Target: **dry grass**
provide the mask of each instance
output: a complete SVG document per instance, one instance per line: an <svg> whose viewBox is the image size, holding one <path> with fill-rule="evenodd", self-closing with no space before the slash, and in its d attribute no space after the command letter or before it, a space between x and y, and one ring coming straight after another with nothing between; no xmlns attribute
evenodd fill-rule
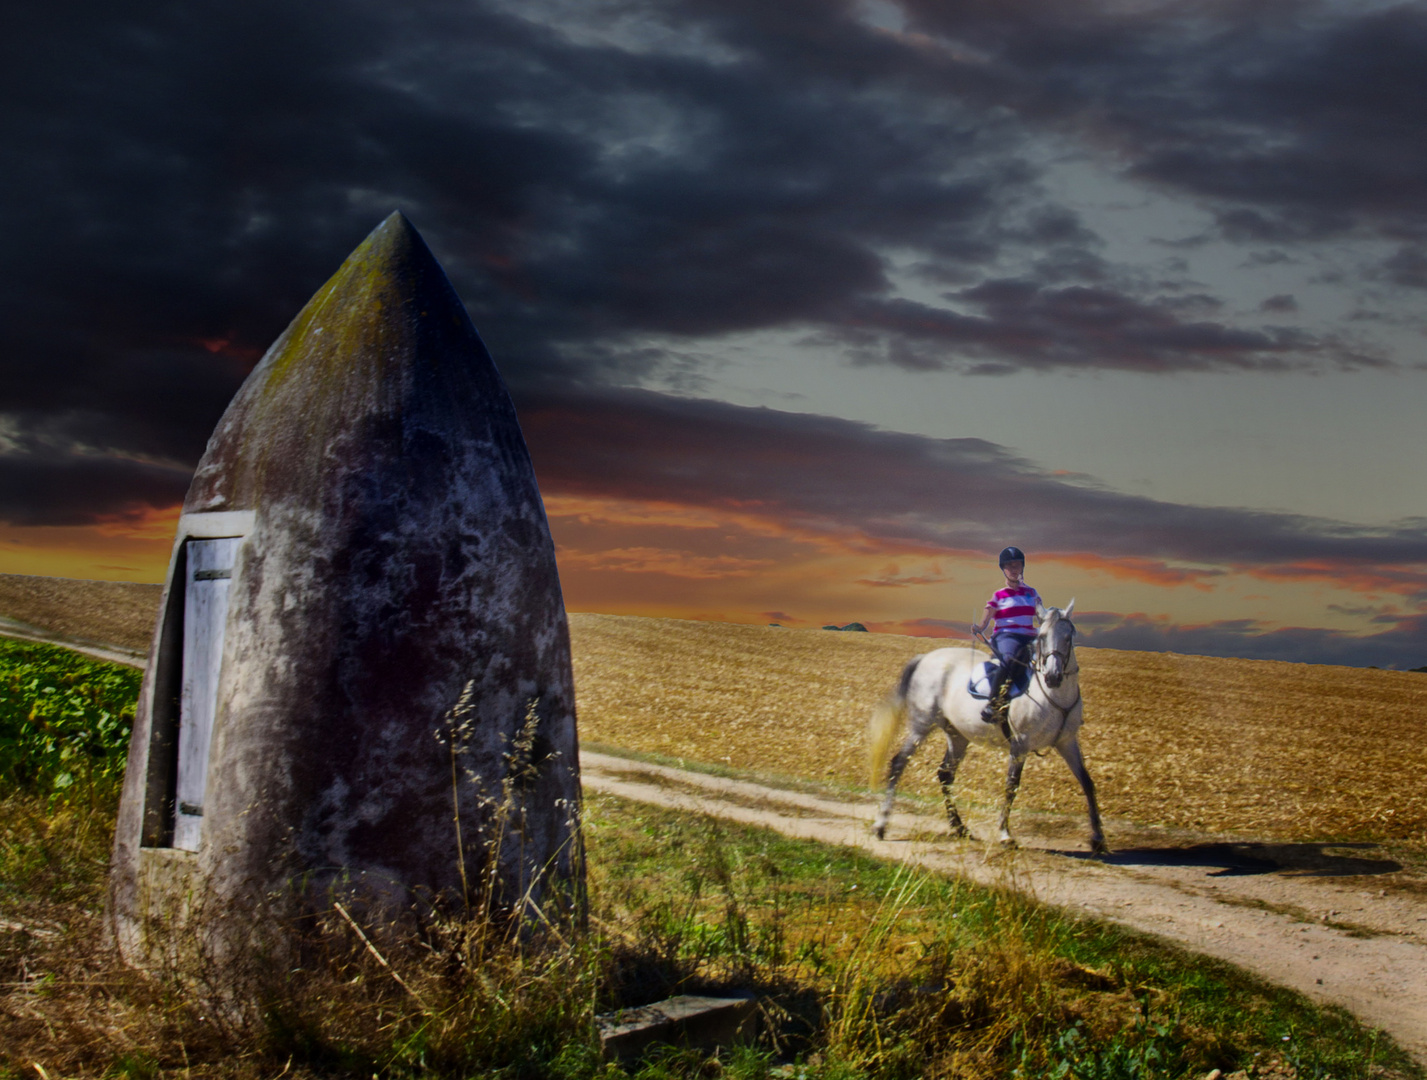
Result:
<svg viewBox="0 0 1427 1080"><path fill-rule="evenodd" d="M1087 722L1081 739L1107 814L1143 823L1286 840L1364 840L1427 843L1427 790L1420 781L1427 757L1427 674L1189 656L1080 649ZM740 769L857 787L865 783L864 730L870 710L895 682L904 661L939 644L926 639L585 614L570 616L582 740ZM1083 798L1058 757L1031 760L1017 809L1083 814ZM990 805L999 795L1004 758L973 749L957 782L962 798ZM935 794L934 768L943 748L930 742L908 771L908 791Z"/></svg>
<svg viewBox="0 0 1427 1080"><path fill-rule="evenodd" d="M378 958L342 912L303 924L302 946L277 965L251 956L233 970L212 968L200 957L150 979L122 966L100 930L104 851L113 808L56 812L36 797L0 799L0 877L6 893L0 932L0 1080L47 1077L318 1080L322 1077L618 1079L629 1074L597 1061L593 1013L673 994L754 990L766 1020L761 1047L714 1062L695 1054L633 1068L635 1080L767 1078L769 1052L805 1061L791 1071L810 1080L1063 1076L1073 1060L1080 1076L1188 1076L1245 1064L1297 1032L1295 1050L1317 1068L1303 1076L1418 1078L1406 1057L1335 1010L1323 1010L1235 971L1114 928L1068 918L1010 888L989 889L826 846L596 795L586 802L592 933L530 949L479 919L430 923L417 941L383 934ZM261 1010L208 1012L193 992L195 986L226 986ZM1160 1071L1111 1069L1120 1058L1164 1054Z"/></svg>

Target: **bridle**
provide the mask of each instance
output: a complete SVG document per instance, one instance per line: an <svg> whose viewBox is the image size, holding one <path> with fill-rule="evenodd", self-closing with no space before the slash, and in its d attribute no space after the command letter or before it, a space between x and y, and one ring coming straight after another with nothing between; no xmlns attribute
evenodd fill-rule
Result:
<svg viewBox="0 0 1427 1080"><path fill-rule="evenodd" d="M1057 625L1063 624L1068 626L1070 633L1066 636L1064 653L1057 649L1051 651L1050 657L1060 659L1062 668L1061 677L1078 673L1080 669L1078 665L1072 670L1068 667L1073 649L1073 640L1076 633L1076 628L1070 620L1063 617L1057 621ZM1038 677L1043 676L1045 655L1042 646L1043 637L1038 635L1036 645L1036 658L1035 669Z"/></svg>
<svg viewBox="0 0 1427 1080"><path fill-rule="evenodd" d="M1042 648L1043 637L1038 634L1036 646L1036 659L1033 669L1046 703L1061 713L1060 725L1056 737L1052 742L1058 741L1068 721L1069 713L1082 702L1078 684L1076 699L1067 706L1060 705L1051 697L1051 689L1045 681L1044 674L1045 663L1047 659ZM1076 631L1074 624L1068 619L1061 618L1057 623L1064 622L1069 628L1069 633L1065 638L1065 649L1063 654L1058 650L1051 650L1050 657L1061 659L1061 679L1076 674L1080 671L1078 660L1074 668L1068 668L1073 650L1073 642Z"/></svg>

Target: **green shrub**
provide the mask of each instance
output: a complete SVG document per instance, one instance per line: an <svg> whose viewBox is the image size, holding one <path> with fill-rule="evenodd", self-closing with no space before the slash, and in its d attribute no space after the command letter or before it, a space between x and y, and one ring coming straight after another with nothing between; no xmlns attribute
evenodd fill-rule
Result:
<svg viewBox="0 0 1427 1080"><path fill-rule="evenodd" d="M59 647L0 638L0 787L64 798L81 793L90 798L98 788L112 788L122 776L142 673L132 668L88 658Z"/></svg>

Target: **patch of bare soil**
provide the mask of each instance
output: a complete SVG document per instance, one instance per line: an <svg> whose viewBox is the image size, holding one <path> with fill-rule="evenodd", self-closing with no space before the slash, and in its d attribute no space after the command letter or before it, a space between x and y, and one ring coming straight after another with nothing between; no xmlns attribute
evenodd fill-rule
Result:
<svg viewBox="0 0 1427 1080"><path fill-rule="evenodd" d="M0 574L0 630L62 643L114 647L126 653L147 653L154 627L163 586L158 585Z"/></svg>
<svg viewBox="0 0 1427 1080"><path fill-rule="evenodd" d="M1422 1061L1427 1062L1427 902L1420 893L1387 887L1405 868L1372 845L1237 843L1218 837L1139 828L1115 821L1106 822L1113 853L1104 859L1089 858L1082 843L1067 844L1043 834L1067 832L1073 823L1042 818L1024 830L1020 847L1011 851L986 842L951 840L943 819L913 810L895 819L885 842L872 837L873 800L811 794L593 753L580 755L585 786L622 797L777 830L790 836L854 847L988 884L1011 885L1044 901L1169 939L1191 950L1229 961L1317 1000L1346 1007L1367 1024L1381 1028ZM992 820L973 816L969 822L976 837L995 836Z"/></svg>

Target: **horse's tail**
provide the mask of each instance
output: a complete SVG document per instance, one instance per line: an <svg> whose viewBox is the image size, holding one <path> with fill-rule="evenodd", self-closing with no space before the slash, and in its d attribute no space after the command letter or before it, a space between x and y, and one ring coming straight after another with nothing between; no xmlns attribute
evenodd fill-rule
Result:
<svg viewBox="0 0 1427 1080"><path fill-rule="evenodd" d="M907 713L906 695L915 671L923 657L919 655L910 660L903 669L897 688L875 706L869 719L867 737L869 787L877 789L886 781L888 765L895 748L902 739Z"/></svg>

